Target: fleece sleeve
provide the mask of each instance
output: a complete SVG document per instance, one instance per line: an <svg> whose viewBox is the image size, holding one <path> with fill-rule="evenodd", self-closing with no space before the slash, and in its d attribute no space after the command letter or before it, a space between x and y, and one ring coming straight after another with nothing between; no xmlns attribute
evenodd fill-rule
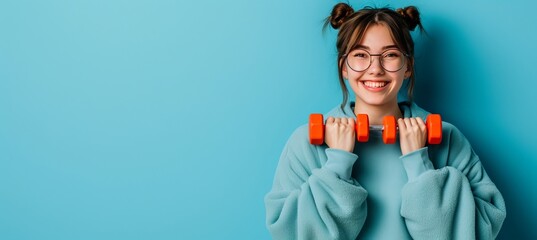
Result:
<svg viewBox="0 0 537 240"><path fill-rule="evenodd" d="M506 216L505 202L499 191L486 173L478 157L474 152L466 139L456 128L444 134L446 143L434 150L439 154L431 154L441 161L434 161L440 167L435 170L429 158L429 146L401 157L409 180L402 190L401 214L405 221L408 231L414 239L495 239Z"/></svg>
<svg viewBox="0 0 537 240"><path fill-rule="evenodd" d="M351 153L345 153L310 145L300 128L293 135L288 142L281 156L276 172L272 189L265 197L266 217L266 223L273 239L355 239L364 224L367 213L366 201L367 191L349 176L357 156ZM327 155L324 161L322 156L323 152Z"/></svg>

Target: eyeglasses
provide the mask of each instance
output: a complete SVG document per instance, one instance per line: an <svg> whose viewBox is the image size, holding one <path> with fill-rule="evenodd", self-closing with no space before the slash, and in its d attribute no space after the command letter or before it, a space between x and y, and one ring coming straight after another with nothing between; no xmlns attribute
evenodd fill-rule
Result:
<svg viewBox="0 0 537 240"><path fill-rule="evenodd" d="M367 51L363 49L356 49L345 55L346 59L346 63L348 67L357 72L361 72L367 70L371 66L372 62L373 56L379 56L380 63L383 69L389 72L394 72L398 71L404 67L405 63L405 58L410 56L404 53L397 49L390 49L386 50L380 54L371 54Z"/></svg>

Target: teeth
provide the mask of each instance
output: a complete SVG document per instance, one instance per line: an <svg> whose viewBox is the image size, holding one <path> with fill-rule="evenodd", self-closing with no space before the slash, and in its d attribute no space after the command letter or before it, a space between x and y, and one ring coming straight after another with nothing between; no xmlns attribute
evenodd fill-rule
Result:
<svg viewBox="0 0 537 240"><path fill-rule="evenodd" d="M364 83L367 87L374 88L379 88L383 87L388 83L384 82L380 82L370 81L365 81Z"/></svg>

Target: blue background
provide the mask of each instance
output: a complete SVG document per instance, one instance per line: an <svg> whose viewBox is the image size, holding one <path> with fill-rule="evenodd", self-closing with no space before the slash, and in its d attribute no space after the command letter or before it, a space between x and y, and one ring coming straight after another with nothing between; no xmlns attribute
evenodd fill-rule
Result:
<svg viewBox="0 0 537 240"><path fill-rule="evenodd" d="M61 1L1 0L0 5L0 239L271 239L265 227L263 196L269 191L279 155L288 137L297 126L305 123L310 112L327 112L341 101L335 61L335 31L321 32L322 22L337 1L276 0L270 1L99 0ZM419 6L428 36L416 34L417 87L415 93L417 102L426 109L442 114L444 119L458 126L470 141L507 202L508 215L499 239L537 239L537 178L536 111L537 53L536 4L528 1L441 1L412 1L350 1L355 8L367 5L401 7L413 4Z"/></svg>

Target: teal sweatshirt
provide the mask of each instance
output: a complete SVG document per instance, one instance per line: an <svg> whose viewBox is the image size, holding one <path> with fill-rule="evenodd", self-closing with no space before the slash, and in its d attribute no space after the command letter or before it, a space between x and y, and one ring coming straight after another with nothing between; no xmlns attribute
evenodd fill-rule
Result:
<svg viewBox="0 0 537 240"><path fill-rule="evenodd" d="M430 145L405 155L401 153L399 142L390 145L382 143L381 132L371 132L370 140L365 143L356 143L353 153L328 148L326 144L319 146L309 144L308 125L300 126L291 136L283 150L276 170L272 190L265 196L266 216L266 224L274 239L428 239L494 239L500 230L506 215L505 203L500 193L485 171L479 159L462 133L455 126L443 121L443 139L440 145ZM419 107L415 103L403 102L399 106L405 117L420 117L425 120L429 113ZM355 117L353 113L353 103L348 103L343 112L338 106L324 116L345 117Z"/></svg>

